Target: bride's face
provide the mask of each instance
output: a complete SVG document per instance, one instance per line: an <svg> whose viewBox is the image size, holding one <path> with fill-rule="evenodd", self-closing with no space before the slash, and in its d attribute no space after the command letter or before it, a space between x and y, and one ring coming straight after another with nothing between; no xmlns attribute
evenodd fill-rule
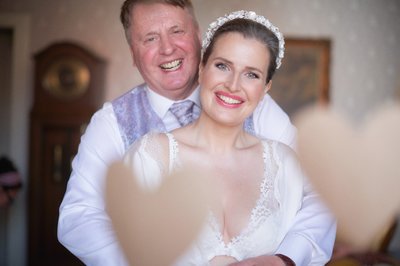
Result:
<svg viewBox="0 0 400 266"><path fill-rule="evenodd" d="M230 32L220 36L216 42L208 60L204 66L200 65L199 80L202 92L200 92L203 111L215 120L228 125L237 125L242 124L247 117L249 117L270 87L271 82L265 85L269 63L269 52L266 46L255 38L244 38L241 34L234 32Z"/></svg>

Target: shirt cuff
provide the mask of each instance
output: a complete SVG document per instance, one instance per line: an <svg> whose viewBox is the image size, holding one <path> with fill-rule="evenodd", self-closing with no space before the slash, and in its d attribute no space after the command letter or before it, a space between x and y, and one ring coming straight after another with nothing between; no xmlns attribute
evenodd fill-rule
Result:
<svg viewBox="0 0 400 266"><path fill-rule="evenodd" d="M276 252L276 254L281 254L290 258L294 262L296 266L309 265L312 255L313 249L312 245L304 236L297 234L293 234L291 235L287 235Z"/></svg>

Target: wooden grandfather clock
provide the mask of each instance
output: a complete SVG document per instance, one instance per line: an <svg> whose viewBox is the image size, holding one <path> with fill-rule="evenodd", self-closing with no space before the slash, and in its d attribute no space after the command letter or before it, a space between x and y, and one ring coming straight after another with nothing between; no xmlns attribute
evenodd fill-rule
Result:
<svg viewBox="0 0 400 266"><path fill-rule="evenodd" d="M77 151L81 136L92 115L102 104L106 62L96 56L86 49L74 43L55 43L41 51L34 56L34 101L30 116L29 202L28 220L29 224L29 265L84 265L57 241L57 234L58 210L66 189L66 185L71 172L71 161Z"/></svg>

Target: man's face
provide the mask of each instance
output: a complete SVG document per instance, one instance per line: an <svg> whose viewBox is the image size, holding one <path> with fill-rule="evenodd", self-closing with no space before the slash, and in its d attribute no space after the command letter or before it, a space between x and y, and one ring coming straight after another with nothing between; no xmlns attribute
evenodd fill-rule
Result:
<svg viewBox="0 0 400 266"><path fill-rule="evenodd" d="M131 34L131 51L134 62L145 81L152 90L170 99L181 99L187 97L197 85L197 75L200 58L200 35L199 30L194 23L193 18L187 10L169 5L156 3L158 4L139 4L135 6L132 13Z"/></svg>

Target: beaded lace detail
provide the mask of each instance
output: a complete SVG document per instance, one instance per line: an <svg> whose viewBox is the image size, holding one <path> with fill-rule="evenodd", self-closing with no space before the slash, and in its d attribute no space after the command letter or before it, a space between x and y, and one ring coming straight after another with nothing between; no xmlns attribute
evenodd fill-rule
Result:
<svg viewBox="0 0 400 266"><path fill-rule="evenodd" d="M169 149L170 147L169 154L169 172L170 174L173 170L178 168L180 164L177 157L179 152L178 144L176 140L171 133L164 133L167 135L169 142Z"/></svg>

